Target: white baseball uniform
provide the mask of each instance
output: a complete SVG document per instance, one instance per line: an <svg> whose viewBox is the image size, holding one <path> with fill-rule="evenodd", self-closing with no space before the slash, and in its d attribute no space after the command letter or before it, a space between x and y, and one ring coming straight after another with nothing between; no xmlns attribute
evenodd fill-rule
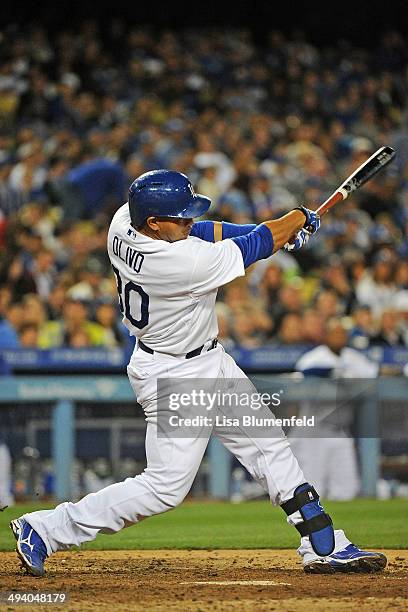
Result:
<svg viewBox="0 0 408 612"><path fill-rule="evenodd" d="M302 466L306 477L313 478L314 483L321 496L327 499L343 501L352 499L358 494L360 487L357 456L353 439L349 436L349 428L353 418L352 407L345 406L340 410L327 404L319 405L320 410L309 402L302 402L301 415L306 415L324 413L325 418L320 422L314 430L319 432L318 444L316 438L296 437L297 432L295 427L289 436L292 449ZM295 368L300 372L317 371L330 375L333 380L348 378L375 378L378 373L378 365L372 362L354 348L344 347L338 355L330 350L328 346L322 345L307 352L299 360Z"/></svg>
<svg viewBox="0 0 408 612"><path fill-rule="evenodd" d="M0 509L4 507L13 505L14 501L11 491L12 487L12 462L10 452L7 445L0 441Z"/></svg>
<svg viewBox="0 0 408 612"><path fill-rule="evenodd" d="M181 437L158 437L157 432L158 394L157 378L246 380L242 371L220 345L211 349L218 330L214 306L218 287L244 274L243 258L239 247L229 239L212 244L193 236L173 243L152 239L134 230L130 223L128 206L124 205L115 214L108 233L108 253L117 278L121 309L129 331L155 352L146 352L137 344L128 367L129 380L147 417L146 448L147 466L143 473L88 495L76 503L64 502L54 509L31 513L24 516L45 542L49 554L94 539L99 532L112 533L152 515L166 511L178 505L189 492L207 446L209 436ZM281 429L277 428L273 437L256 438L242 430L238 433L225 426L214 426L212 432L229 449L268 492L273 503L279 504L293 497L295 488L306 481ZM302 539L302 555L309 560L315 556L308 538ZM336 531L336 551L344 547L344 534ZM186 360L186 354L203 345L201 353ZM294 523L302 520L298 512L290 517Z"/></svg>

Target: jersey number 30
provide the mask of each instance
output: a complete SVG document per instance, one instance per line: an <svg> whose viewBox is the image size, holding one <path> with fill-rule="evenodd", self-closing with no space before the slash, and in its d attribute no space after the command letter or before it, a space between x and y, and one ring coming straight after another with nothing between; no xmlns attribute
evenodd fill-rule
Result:
<svg viewBox="0 0 408 612"><path fill-rule="evenodd" d="M143 289L141 286L131 281L127 282L124 287L124 293L123 290L123 283L118 269L112 266L116 278L119 297L119 304L122 314L136 327L140 329L144 328L149 323L149 296ZM132 316L130 306L130 296L133 291L139 294L141 301L141 309L140 318L136 319Z"/></svg>

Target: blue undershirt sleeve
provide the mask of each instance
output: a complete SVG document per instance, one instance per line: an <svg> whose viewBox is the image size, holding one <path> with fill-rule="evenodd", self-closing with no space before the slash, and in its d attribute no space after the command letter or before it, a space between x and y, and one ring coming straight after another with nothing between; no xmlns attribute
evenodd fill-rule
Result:
<svg viewBox="0 0 408 612"><path fill-rule="evenodd" d="M235 224L227 222L222 222L222 239L227 239L247 234L256 228L256 224ZM205 221L198 221L194 223L190 235L196 237L197 237L208 242L214 242L214 222L207 220Z"/></svg>
<svg viewBox="0 0 408 612"><path fill-rule="evenodd" d="M194 223L191 230L190 235L191 236L197 237L207 242L214 242L214 226L213 221L206 220L204 221L199 221Z"/></svg>
<svg viewBox="0 0 408 612"><path fill-rule="evenodd" d="M224 239L233 238L239 236L245 235L252 231L256 228L256 224L236 224L222 221L222 238Z"/></svg>
<svg viewBox="0 0 408 612"><path fill-rule="evenodd" d="M248 234L234 237L232 239L240 249L243 257L244 266L246 268L258 260L266 258L272 255L274 244L272 234L266 225L258 225L251 231Z"/></svg>

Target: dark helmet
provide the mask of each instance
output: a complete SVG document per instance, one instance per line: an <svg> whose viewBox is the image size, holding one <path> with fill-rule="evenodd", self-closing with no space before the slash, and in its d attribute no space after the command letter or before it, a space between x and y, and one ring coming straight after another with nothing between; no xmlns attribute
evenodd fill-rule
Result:
<svg viewBox="0 0 408 612"><path fill-rule="evenodd" d="M129 189L129 209L132 225L136 228L142 226L148 217L157 216L176 218L189 218L200 217L207 211L211 204L211 200L207 197L195 193L190 180L182 173L169 170L155 170L143 174L133 181Z"/></svg>

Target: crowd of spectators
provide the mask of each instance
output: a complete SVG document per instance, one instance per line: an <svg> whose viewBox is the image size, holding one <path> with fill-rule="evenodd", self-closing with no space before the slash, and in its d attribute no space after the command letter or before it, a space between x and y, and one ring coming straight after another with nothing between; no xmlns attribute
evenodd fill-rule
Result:
<svg viewBox="0 0 408 612"><path fill-rule="evenodd" d="M213 198L209 217L238 223L259 222L282 215L299 203L320 204L338 183L383 143L396 147L399 155L389 169L324 218L320 234L296 255L283 252L254 265L247 276L221 289L217 307L221 340L227 348L237 345L253 348L266 344L320 344L326 320L340 316L348 326L352 346L408 346L408 49L398 32L385 33L372 52L341 41L329 48L317 48L299 32L289 38L275 31L260 46L246 30L159 32L125 25L118 19L102 29L91 20L76 31L67 30L51 34L36 25L3 30L0 39L0 348L29 348L123 346L129 341L118 314L116 286L106 254L107 226L114 210L126 200L127 186L143 171L168 167L187 173L199 191Z"/></svg>

